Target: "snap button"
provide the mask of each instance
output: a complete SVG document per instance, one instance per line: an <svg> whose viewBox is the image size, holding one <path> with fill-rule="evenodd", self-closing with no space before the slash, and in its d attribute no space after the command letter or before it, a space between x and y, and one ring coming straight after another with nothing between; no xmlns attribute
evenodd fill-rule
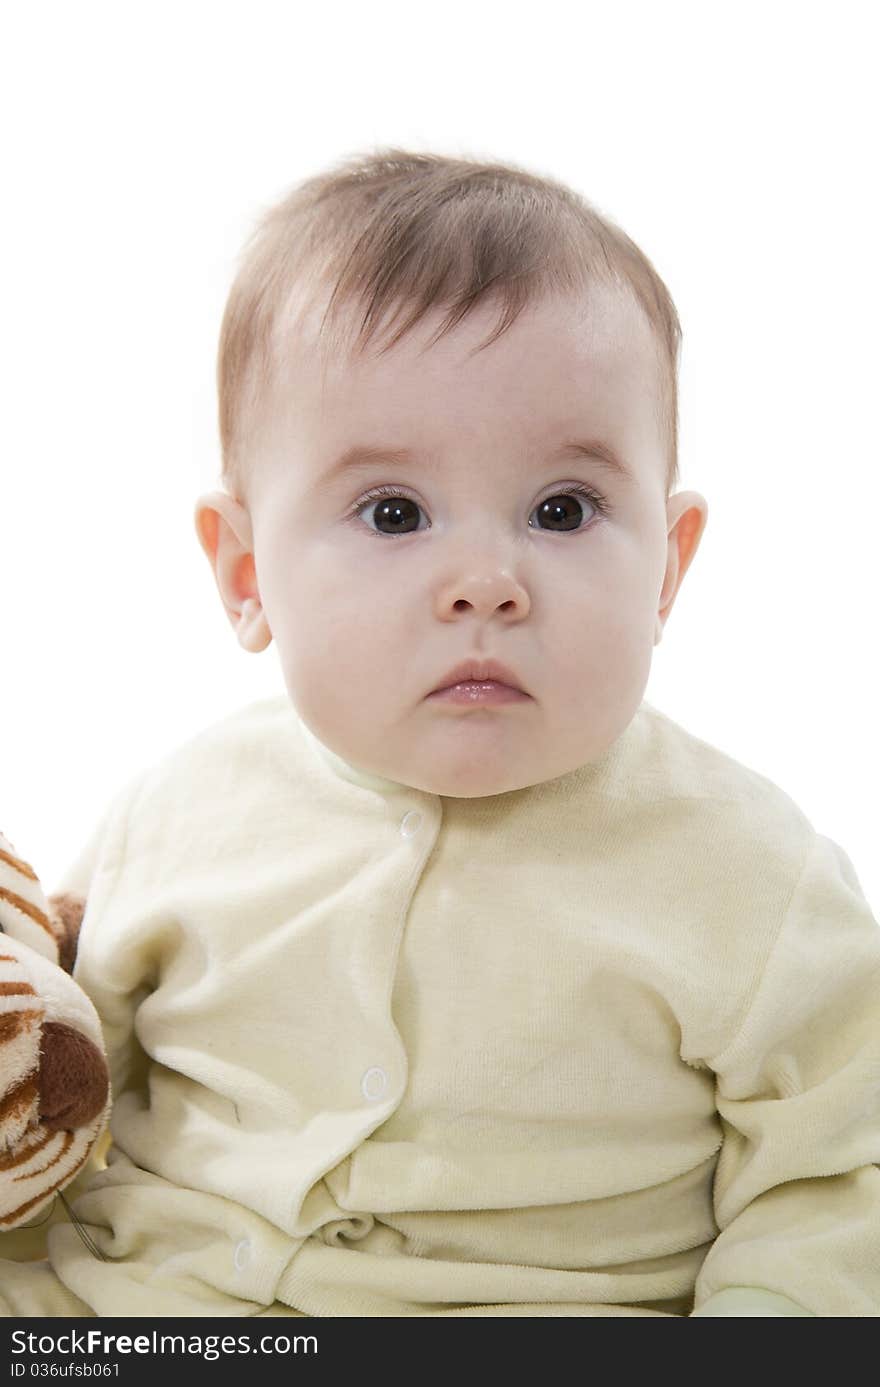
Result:
<svg viewBox="0 0 880 1387"><path fill-rule="evenodd" d="M365 1098L369 1101L376 1101L382 1097L388 1087L388 1073L380 1067L371 1067L365 1071L361 1081L361 1090Z"/></svg>
<svg viewBox="0 0 880 1387"><path fill-rule="evenodd" d="M422 813L416 810L406 812L402 820L400 826L400 832L403 837L411 837L417 832L421 825L422 819Z"/></svg>
<svg viewBox="0 0 880 1387"><path fill-rule="evenodd" d="M238 1271L243 1270L251 1260L252 1246L249 1239L242 1239L237 1244L234 1250L233 1257L234 1268Z"/></svg>

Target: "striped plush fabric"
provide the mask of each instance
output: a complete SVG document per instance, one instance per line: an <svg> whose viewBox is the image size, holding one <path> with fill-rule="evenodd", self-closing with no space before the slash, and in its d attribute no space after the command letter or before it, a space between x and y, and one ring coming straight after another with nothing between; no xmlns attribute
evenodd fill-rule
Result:
<svg viewBox="0 0 880 1387"><path fill-rule="evenodd" d="M80 1171L105 1125L110 1107L100 1021L87 997L60 964L72 966L76 934L84 903L65 896L46 900L35 871L16 852L12 844L0 833L0 1122L0 1228L12 1228L30 1221Z"/></svg>

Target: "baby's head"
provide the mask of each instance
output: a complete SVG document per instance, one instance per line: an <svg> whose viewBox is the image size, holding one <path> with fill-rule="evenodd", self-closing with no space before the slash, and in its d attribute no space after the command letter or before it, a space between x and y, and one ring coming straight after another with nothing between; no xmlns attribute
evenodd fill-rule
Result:
<svg viewBox="0 0 880 1387"><path fill-rule="evenodd" d="M361 770L432 793L464 797L492 795L547 781L600 758L629 724L643 698L653 653L707 519L706 501L696 492L676 493L678 316L667 290L639 248L570 189L512 166L389 150L356 159L306 182L263 218L231 292L221 335L219 377L224 490L199 498L195 524L241 647L257 653L275 639L288 692L305 724L327 747ZM521 694L501 699L498 689L437 696L463 664L485 685L498 661Z"/></svg>

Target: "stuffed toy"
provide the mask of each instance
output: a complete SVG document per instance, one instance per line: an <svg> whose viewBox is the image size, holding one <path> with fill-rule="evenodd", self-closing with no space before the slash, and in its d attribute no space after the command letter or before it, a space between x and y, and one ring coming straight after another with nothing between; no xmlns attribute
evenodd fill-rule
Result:
<svg viewBox="0 0 880 1387"><path fill-rule="evenodd" d="M46 899L35 872L0 832L0 1158L0 1229L10 1229L27 1224L78 1174L105 1128L110 1106L109 1080L100 1022L92 1004L71 976L85 900L65 893Z"/></svg>

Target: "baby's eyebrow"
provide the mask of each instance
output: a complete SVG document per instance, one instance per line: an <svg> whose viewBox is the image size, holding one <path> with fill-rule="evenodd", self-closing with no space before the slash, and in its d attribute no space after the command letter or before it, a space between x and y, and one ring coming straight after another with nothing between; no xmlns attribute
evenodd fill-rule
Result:
<svg viewBox="0 0 880 1387"><path fill-rule="evenodd" d="M324 482L330 482L342 475L367 469L379 464L389 466L419 465L432 469L437 467L437 457L427 452L419 457L413 449L385 447L370 445L353 445L342 453L332 464L324 475ZM600 440L569 440L560 445L558 449L543 456L541 460L545 466L556 465L568 458L586 459L630 482L635 480L631 471L608 445Z"/></svg>

